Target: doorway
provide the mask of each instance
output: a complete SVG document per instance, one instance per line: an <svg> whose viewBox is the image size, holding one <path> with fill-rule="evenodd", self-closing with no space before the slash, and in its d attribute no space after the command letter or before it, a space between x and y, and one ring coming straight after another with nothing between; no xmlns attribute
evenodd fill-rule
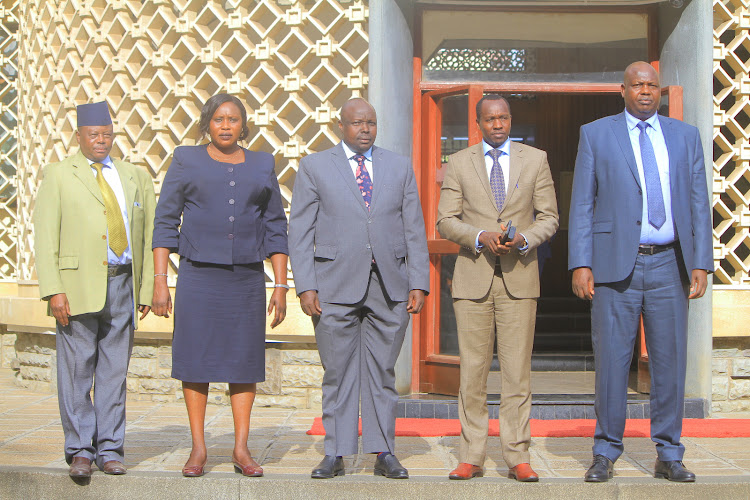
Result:
<svg viewBox="0 0 750 500"><path fill-rule="evenodd" d="M532 391L535 385L546 394L593 393L593 351L591 343L589 303L573 296L570 290L570 274L567 269L567 219L580 126L596 119L621 112L623 107L619 84L591 85L548 84L541 88L535 85L477 84L446 87L422 93L420 102L421 144L420 167L417 175L424 212L431 265L431 291L419 320L414 325L416 350L418 355L417 392L455 395L458 391L458 341L450 287L458 246L442 238L435 228L441 184L448 156L481 141L481 134L476 123L476 104L484 93L501 93L509 100L513 117L510 138L546 151L556 191L560 216L560 228L555 236L539 249L541 292L538 307L532 365ZM660 114L682 119L681 88L666 87L662 89L663 98ZM639 342L634 361L633 388L648 387L648 360L644 342ZM559 381L559 372L566 372L566 382Z"/></svg>
<svg viewBox="0 0 750 500"><path fill-rule="evenodd" d="M552 370L574 359L586 361L591 358L591 351L588 304L570 295L570 280L567 269L567 210L580 126L597 118L621 111L622 103L618 85L598 86L593 89L578 87L575 92L561 88L556 92L541 92L533 88L500 89L486 84L473 84L442 89L423 93L421 105L423 161L420 178L433 277L430 296L420 320L420 392L456 394L458 389L458 341L450 287L458 246L440 237L435 228L439 192L448 156L481 141L481 134L476 123L476 104L483 94L499 91L509 99L513 119L510 140L518 141L547 151L551 170L561 211L561 228L553 239L538 249L542 296L540 300L534 350L535 364L546 364L544 370Z"/></svg>

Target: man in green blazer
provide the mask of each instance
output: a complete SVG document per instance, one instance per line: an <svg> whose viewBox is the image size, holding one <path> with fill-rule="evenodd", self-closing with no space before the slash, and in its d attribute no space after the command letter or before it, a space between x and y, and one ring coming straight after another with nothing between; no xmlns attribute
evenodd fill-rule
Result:
<svg viewBox="0 0 750 500"><path fill-rule="evenodd" d="M81 149L77 154L45 167L34 213L35 257L41 298L49 302L48 311L56 320L58 396L65 441L65 455L73 479L90 477L92 460L106 474L124 474L123 455L125 418L126 375L137 321L150 311L154 279L151 249L155 203L153 184L147 172L129 163L110 158L114 135L112 122L106 102L78 105L78 141ZM93 405L89 394L96 378Z"/></svg>

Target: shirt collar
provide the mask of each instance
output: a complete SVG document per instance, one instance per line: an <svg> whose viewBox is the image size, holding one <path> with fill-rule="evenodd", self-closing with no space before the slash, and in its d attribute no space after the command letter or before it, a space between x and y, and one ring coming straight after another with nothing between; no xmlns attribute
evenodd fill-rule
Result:
<svg viewBox="0 0 750 500"><path fill-rule="evenodd" d="M102 161L98 163L101 163L106 167L114 168L114 165L110 156L109 155ZM86 159L90 166L97 162L94 161L87 158Z"/></svg>
<svg viewBox="0 0 750 500"><path fill-rule="evenodd" d="M625 113L626 121L629 132L637 128L637 124L642 120L639 119L630 114L626 108ZM653 115L644 121L652 127L656 132L660 131L660 124L658 118L658 113L654 113Z"/></svg>
<svg viewBox="0 0 750 500"><path fill-rule="evenodd" d="M510 138L508 138L500 147L494 148L488 144L485 140L482 140L483 154L485 155L492 149L497 149L509 156L510 152Z"/></svg>
<svg viewBox="0 0 750 500"><path fill-rule="evenodd" d="M344 141L341 142L347 159L351 159L358 154L350 149ZM373 148L372 146L363 154L366 160L372 162L372 152Z"/></svg>

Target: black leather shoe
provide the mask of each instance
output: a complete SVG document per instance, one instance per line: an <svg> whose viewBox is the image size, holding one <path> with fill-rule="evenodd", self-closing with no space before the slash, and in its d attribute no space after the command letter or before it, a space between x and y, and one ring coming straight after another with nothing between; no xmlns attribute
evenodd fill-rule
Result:
<svg viewBox="0 0 750 500"><path fill-rule="evenodd" d="M313 470L311 474L311 478L318 479L328 479L337 476L343 476L345 472L343 457L338 457L326 455L320 463Z"/></svg>
<svg viewBox="0 0 750 500"><path fill-rule="evenodd" d="M654 478L665 478L670 481L679 482L694 482L696 478L695 474L685 468L681 461L661 461L657 459L655 465Z"/></svg>
<svg viewBox="0 0 750 500"><path fill-rule="evenodd" d="M596 455L593 459L593 463L587 471L584 478L585 482L605 482L613 477L613 462L603 455Z"/></svg>
<svg viewBox="0 0 750 500"><path fill-rule="evenodd" d="M395 455L386 452L378 454L374 468L374 475L379 475L391 479L408 479L409 475L407 469L402 466Z"/></svg>

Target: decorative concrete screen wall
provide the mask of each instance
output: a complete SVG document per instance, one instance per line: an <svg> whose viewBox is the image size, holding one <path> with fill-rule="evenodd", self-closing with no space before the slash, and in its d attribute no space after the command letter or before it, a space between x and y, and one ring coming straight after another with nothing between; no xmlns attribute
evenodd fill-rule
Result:
<svg viewBox="0 0 750 500"><path fill-rule="evenodd" d="M714 283L725 288L747 288L750 284L750 191L750 32L750 4L743 0L714 0L714 131L713 196L714 218L714 256L716 267Z"/></svg>
<svg viewBox="0 0 750 500"><path fill-rule="evenodd" d="M366 95L368 47L366 2L347 0L21 0L2 10L4 26L18 19L18 130L18 278L35 278L31 219L41 166L68 156L77 150L75 105L106 98L113 113L116 132L113 154L145 168L153 177L157 195L175 146L200 142L197 125L202 104L216 92L236 94L248 107L251 132L247 147L273 153L284 202L287 211L300 157L337 144L337 110L348 98ZM0 277L15 277L14 239L5 235L14 231L15 219L9 211L16 198L6 196L5 187L16 168L10 157L15 154L12 125L6 125L6 115L15 113L16 103L8 76L16 59L11 38L0 33L3 63L0 70L3 119L0 128L3 168L0 180Z"/></svg>
<svg viewBox="0 0 750 500"><path fill-rule="evenodd" d="M18 15L19 0L0 2L0 280L14 280L17 276L17 193L16 183L17 157L17 119L18 97L17 77L18 73Z"/></svg>

